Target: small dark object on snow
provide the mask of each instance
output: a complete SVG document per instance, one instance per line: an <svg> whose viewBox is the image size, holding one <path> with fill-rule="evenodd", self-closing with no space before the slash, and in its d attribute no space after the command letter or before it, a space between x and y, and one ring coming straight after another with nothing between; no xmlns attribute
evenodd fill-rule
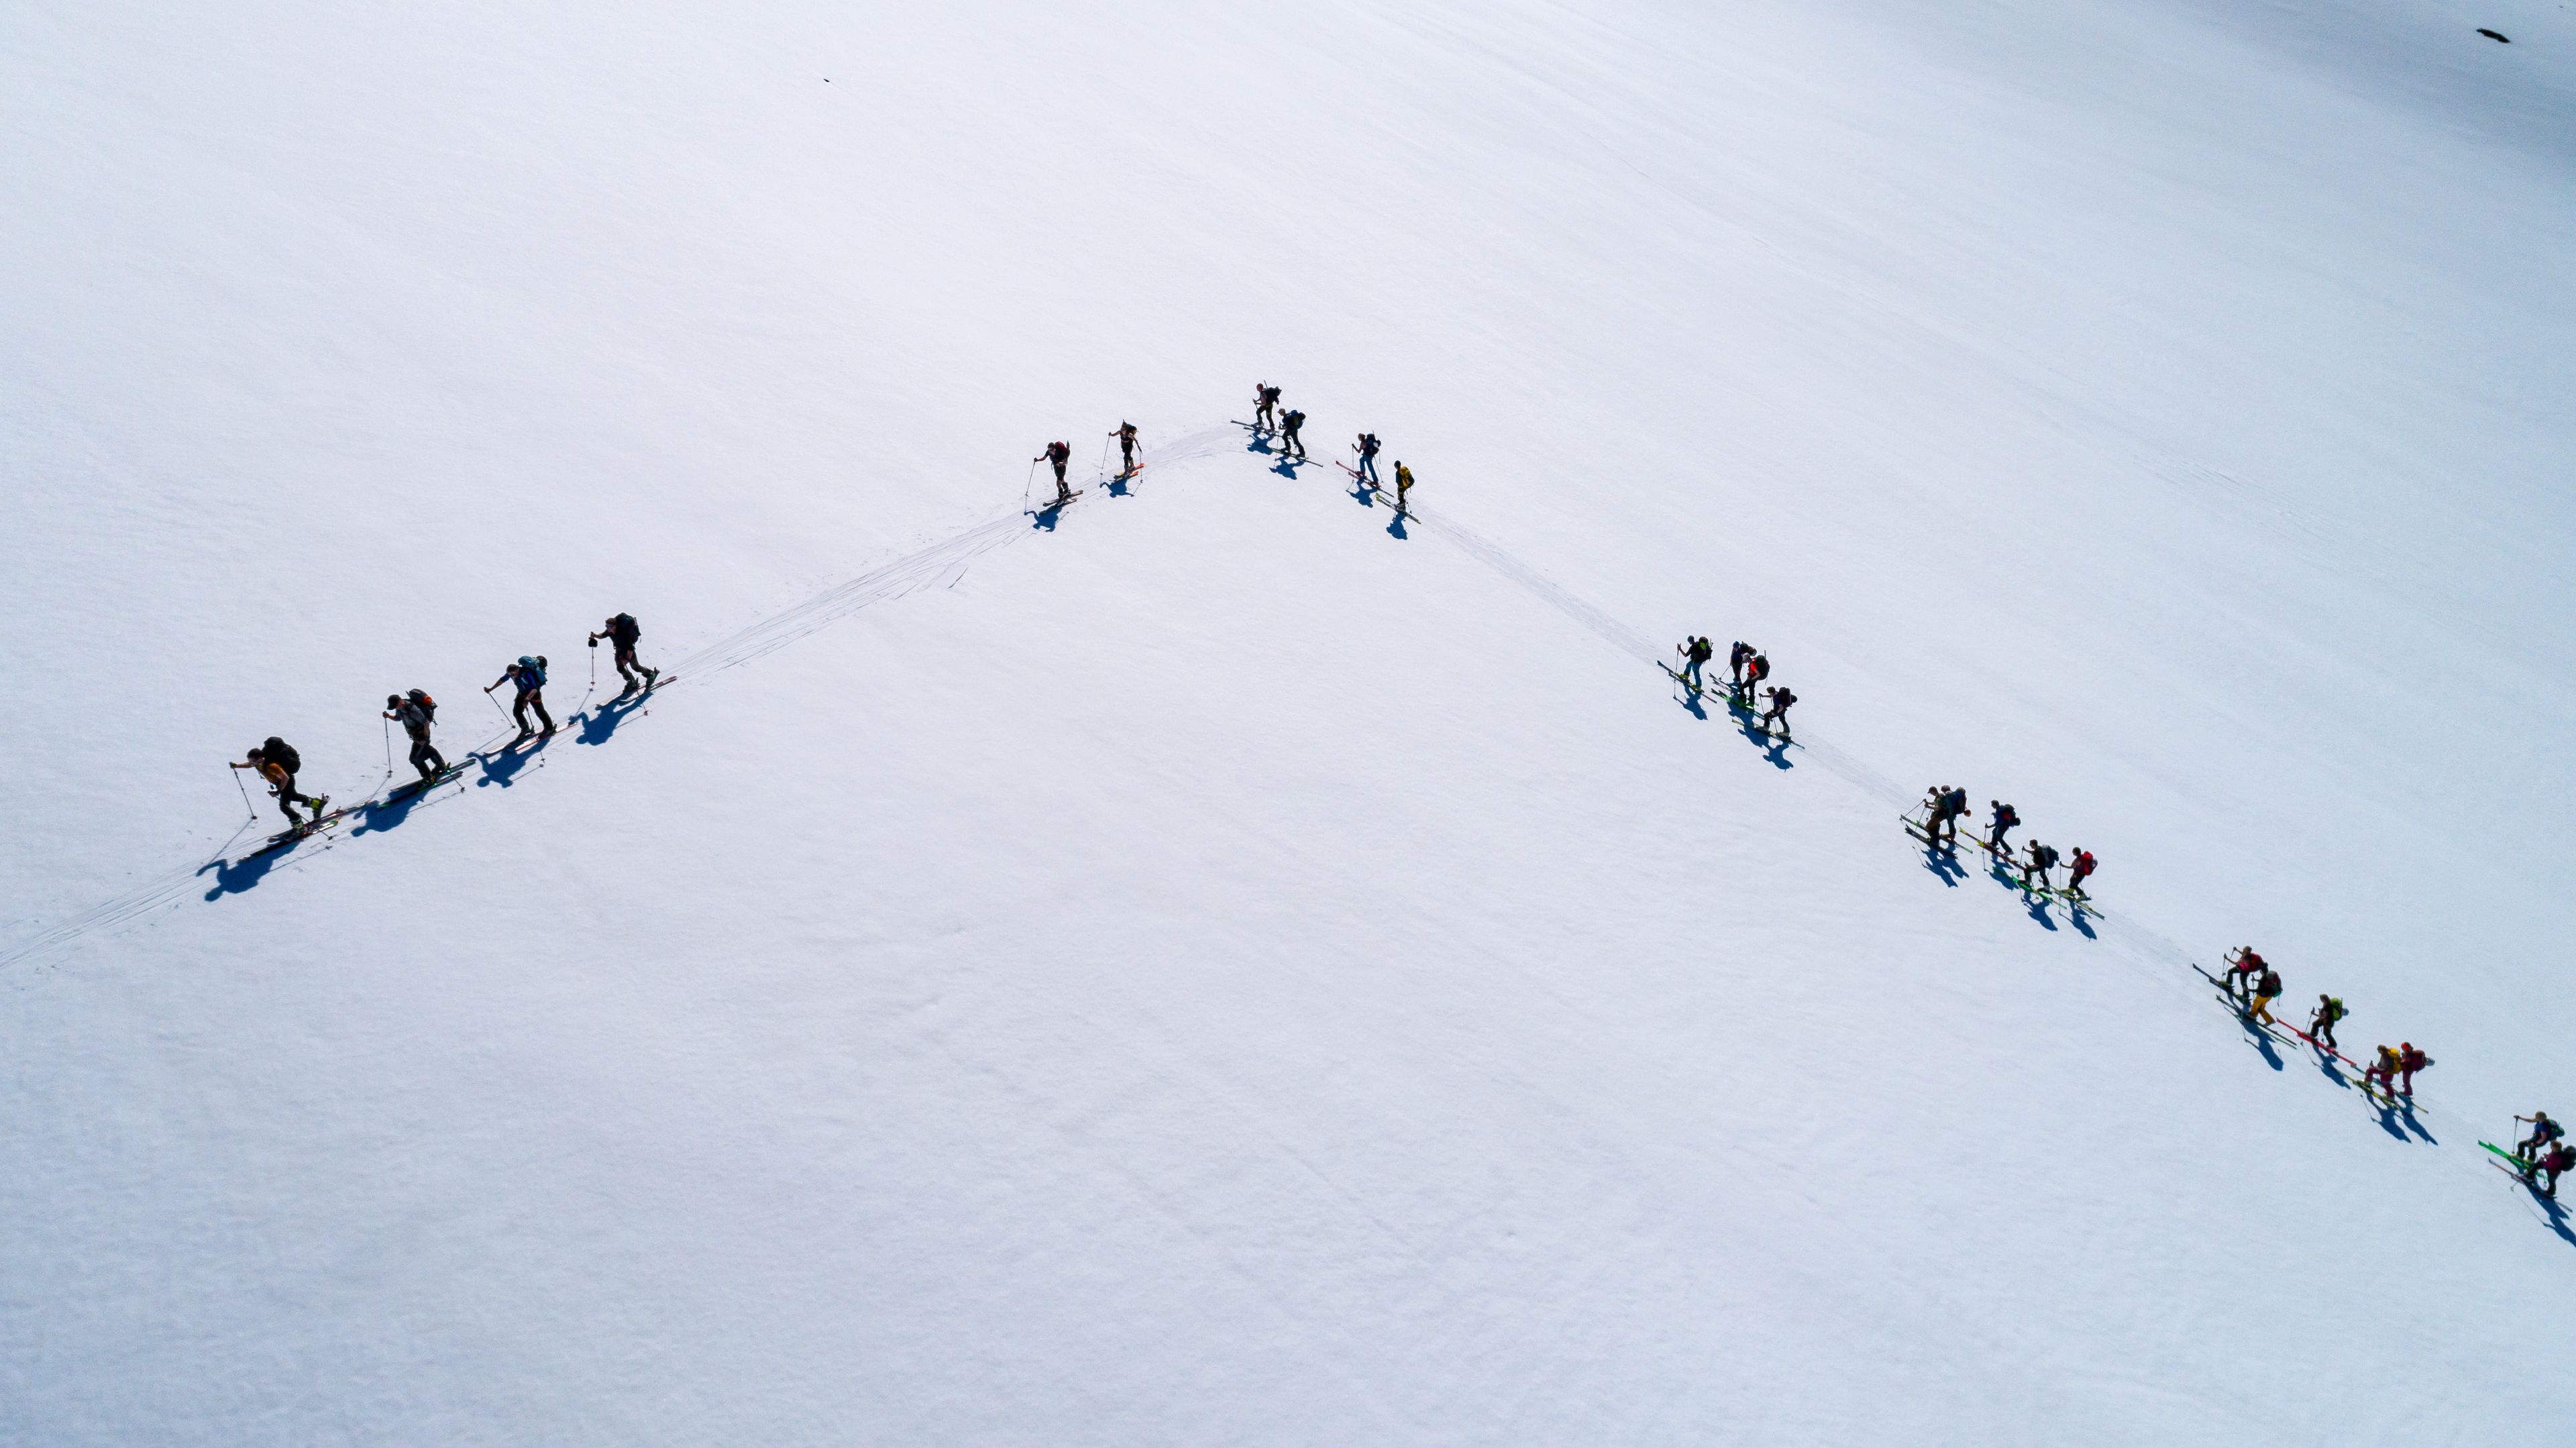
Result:
<svg viewBox="0 0 2576 1448"><path fill-rule="evenodd" d="M2481 27L2475 32L2499 43L2511 43L2508 37L2494 30Z"/></svg>

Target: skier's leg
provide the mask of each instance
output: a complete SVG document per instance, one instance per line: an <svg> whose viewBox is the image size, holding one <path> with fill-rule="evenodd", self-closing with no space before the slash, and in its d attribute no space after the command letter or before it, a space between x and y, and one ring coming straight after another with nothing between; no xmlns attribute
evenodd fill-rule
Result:
<svg viewBox="0 0 2576 1448"><path fill-rule="evenodd" d="M544 732L550 734L556 730L556 726L545 706L540 692L532 691L528 699L542 723Z"/></svg>
<svg viewBox="0 0 2576 1448"><path fill-rule="evenodd" d="M512 717L522 735L533 732L527 720L526 713L532 693L524 690L515 695L512 711Z"/></svg>

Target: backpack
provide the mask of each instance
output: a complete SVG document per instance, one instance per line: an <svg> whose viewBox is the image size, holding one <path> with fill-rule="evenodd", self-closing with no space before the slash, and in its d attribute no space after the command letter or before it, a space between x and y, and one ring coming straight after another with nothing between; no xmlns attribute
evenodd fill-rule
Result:
<svg viewBox="0 0 2576 1448"><path fill-rule="evenodd" d="M263 743L262 752L265 758L278 765L290 775L300 773L300 758L297 752L280 737L272 736Z"/></svg>
<svg viewBox="0 0 2576 1448"><path fill-rule="evenodd" d="M2037 857L2043 870L2055 866L2059 860L2059 852L2053 847L2042 845L2038 847Z"/></svg>
<svg viewBox="0 0 2576 1448"><path fill-rule="evenodd" d="M2020 821L2015 809L2009 805L2000 806L1996 817L1999 824L2007 826L2019 825Z"/></svg>
<svg viewBox="0 0 2576 1448"><path fill-rule="evenodd" d="M2328 997L2324 1003L2323 1013L2329 1023L2337 1022L2343 1019L2347 1013L2344 1003L2338 998Z"/></svg>
<svg viewBox="0 0 2576 1448"><path fill-rule="evenodd" d="M542 688L546 681L544 659L540 656L521 656L517 662L521 672L519 683L524 690Z"/></svg>
<svg viewBox="0 0 2576 1448"><path fill-rule="evenodd" d="M611 620L610 634L613 642L620 648L631 648L640 638L640 627L631 615L621 612Z"/></svg>
<svg viewBox="0 0 2576 1448"><path fill-rule="evenodd" d="M434 699L423 690L413 689L406 697L418 708L424 723L434 722L437 705Z"/></svg>

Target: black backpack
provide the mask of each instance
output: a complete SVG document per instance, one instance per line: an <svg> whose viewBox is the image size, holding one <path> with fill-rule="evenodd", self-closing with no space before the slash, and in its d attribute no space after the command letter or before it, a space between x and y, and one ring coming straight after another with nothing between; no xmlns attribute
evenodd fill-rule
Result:
<svg viewBox="0 0 2576 1448"><path fill-rule="evenodd" d="M631 615L621 612L611 620L611 639L619 648L630 648L640 640L640 627Z"/></svg>
<svg viewBox="0 0 2576 1448"><path fill-rule="evenodd" d="M2041 845L2037 856L2040 866L2043 870L2055 866L2059 860L2059 853L2057 848Z"/></svg>
<svg viewBox="0 0 2576 1448"><path fill-rule="evenodd" d="M283 768L290 776L300 772L300 757L294 749L279 737L273 736L265 741L262 747L264 757Z"/></svg>

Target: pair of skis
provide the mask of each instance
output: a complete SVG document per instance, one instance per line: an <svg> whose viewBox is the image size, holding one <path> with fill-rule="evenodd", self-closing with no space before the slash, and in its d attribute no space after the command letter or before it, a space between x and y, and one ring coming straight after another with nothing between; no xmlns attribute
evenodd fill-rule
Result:
<svg viewBox="0 0 2576 1448"><path fill-rule="evenodd" d="M2490 1142L2480 1140L2478 1144L2501 1160L2491 1164L2513 1176L2536 1196L2555 1207L2554 1182L2551 1189L2544 1189L2538 1179L2538 1163Z"/></svg>

